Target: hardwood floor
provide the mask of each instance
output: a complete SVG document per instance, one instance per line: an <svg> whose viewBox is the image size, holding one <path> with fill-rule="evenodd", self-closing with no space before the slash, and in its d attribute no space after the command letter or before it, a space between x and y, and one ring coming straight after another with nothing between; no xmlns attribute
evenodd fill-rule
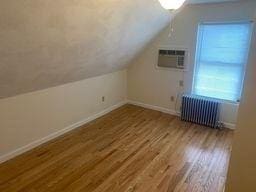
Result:
<svg viewBox="0 0 256 192"><path fill-rule="evenodd" d="M230 154L233 131L227 130L216 130L180 121L177 117L130 105L126 105L107 115L18 157L0 165L0 192L79 192L132 192L136 191L143 192L170 192L175 191L202 192L222 192L225 181Z"/></svg>

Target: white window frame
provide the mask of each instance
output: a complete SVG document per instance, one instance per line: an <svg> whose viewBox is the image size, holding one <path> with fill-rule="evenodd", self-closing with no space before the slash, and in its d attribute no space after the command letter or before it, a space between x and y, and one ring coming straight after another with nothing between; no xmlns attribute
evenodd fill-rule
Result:
<svg viewBox="0 0 256 192"><path fill-rule="evenodd" d="M213 25L238 24L250 23L251 25L248 49L247 52L246 61L243 66L243 72L242 70L243 78L241 84L240 94L239 92L240 97L237 101L222 99L213 97L212 99L215 99L225 103L230 103L239 104L240 102L244 87L244 83L246 72L247 64L248 66L250 52L252 41L252 33L254 26L254 21L250 20L247 20L243 21L234 21L216 22L202 22L198 24L197 29L196 49L195 54L195 58L193 75L192 86L192 94L195 94L195 75L197 74L199 58L201 52L199 51L201 50L199 44L203 43L202 42L201 36L201 32L200 27L203 25Z"/></svg>

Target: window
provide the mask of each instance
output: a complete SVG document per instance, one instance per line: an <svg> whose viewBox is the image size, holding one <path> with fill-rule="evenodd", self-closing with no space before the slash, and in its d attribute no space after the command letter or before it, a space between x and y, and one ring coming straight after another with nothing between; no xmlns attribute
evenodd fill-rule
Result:
<svg viewBox="0 0 256 192"><path fill-rule="evenodd" d="M202 24L199 26L197 48L196 64L193 87L193 94L220 99L234 101L240 100L245 72L245 67L247 62L252 28L251 22L246 22L242 23Z"/></svg>

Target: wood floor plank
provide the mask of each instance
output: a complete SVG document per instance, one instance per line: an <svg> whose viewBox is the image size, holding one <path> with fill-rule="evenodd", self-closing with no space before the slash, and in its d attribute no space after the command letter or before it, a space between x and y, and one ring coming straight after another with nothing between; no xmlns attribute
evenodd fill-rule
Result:
<svg viewBox="0 0 256 192"><path fill-rule="evenodd" d="M148 191L165 192L202 192L222 192L225 183L231 148L233 132L229 130L217 130L181 121L176 117L156 111L146 109L131 105L126 105L100 118L28 152L0 165L0 191L9 192L74 192L144 192Z"/></svg>

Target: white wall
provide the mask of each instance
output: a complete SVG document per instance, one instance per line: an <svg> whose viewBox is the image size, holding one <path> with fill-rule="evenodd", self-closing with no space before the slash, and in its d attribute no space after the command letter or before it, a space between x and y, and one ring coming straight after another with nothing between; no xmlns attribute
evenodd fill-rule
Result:
<svg viewBox="0 0 256 192"><path fill-rule="evenodd" d="M172 24L174 31L170 38L169 36L170 28L165 29L133 63L134 64L128 68L128 99L134 101L165 108L172 111L175 109L175 102L170 101L170 96L176 96L178 92L183 91L179 86L179 80L185 80L185 85L184 92L190 92L192 84L195 53L196 48L197 30L198 24L201 22L218 22L244 20L251 20L253 17L253 12L256 5L255 1L246 1L233 3L217 4L191 5L187 6L175 17ZM183 72L166 70L156 69L157 57L159 47L188 48L190 55L188 61L188 71L184 73ZM232 125L236 124L238 105L226 103L222 105L221 115L222 121Z"/></svg>
<svg viewBox="0 0 256 192"><path fill-rule="evenodd" d="M252 50L250 58L250 64L249 64L245 81L245 88L243 96L241 102L241 106L239 110L238 120L238 124L234 139L230 164L227 182L226 192L249 192L256 191L256 168L255 164L256 160L256 152L255 148L256 144L256 93L255 85L256 79L256 25L254 31L254 36L252 46ZM255 20L256 18L256 6L255 8Z"/></svg>
<svg viewBox="0 0 256 192"><path fill-rule="evenodd" d="M58 135L58 134L63 133L63 130L68 130L85 122L92 117L97 114L116 105L122 104L126 99L126 88L127 81L126 70L117 72L97 77L92 78L77 82L26 94L0 100L0 162L33 147L41 142ZM102 96L105 96L105 102L102 102Z"/></svg>

